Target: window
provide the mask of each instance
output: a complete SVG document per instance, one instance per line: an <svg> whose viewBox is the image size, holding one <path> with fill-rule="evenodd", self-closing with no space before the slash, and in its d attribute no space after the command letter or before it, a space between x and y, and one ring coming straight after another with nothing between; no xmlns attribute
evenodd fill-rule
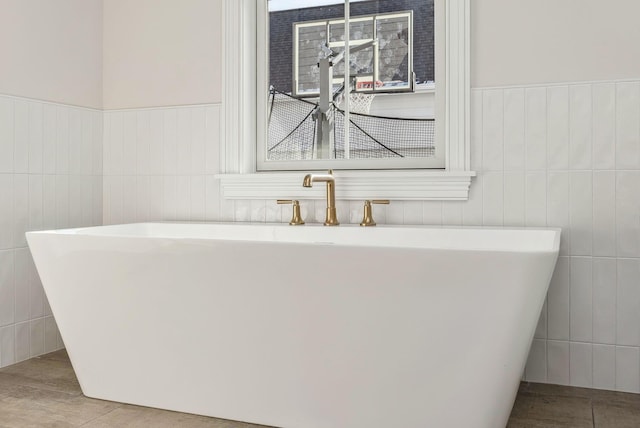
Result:
<svg viewBox="0 0 640 428"><path fill-rule="evenodd" d="M261 199L283 197L311 198L322 197L321 189L301 189L301 171L330 168L346 170L336 171L338 198L351 199L367 198L463 200L467 198L470 181L474 174L469 168L469 0L436 0L437 22L436 46L441 46L444 64L442 76L438 80L437 96L442 99L442 115L438 113L435 133L442 138L440 165L434 167L426 164L429 158L414 158L415 163L408 167L397 163L406 159L366 159L366 170L359 171L351 163L360 159L340 157L340 150L334 151L336 159L314 159L292 168L292 172L256 172L265 160L264 151L256 150L256 141L267 136L267 120L259 120L260 116L266 117L269 93L265 79L258 78L267 63L267 50L259 48L264 41L256 36L267 32L266 20L256 19L258 15L267 16L267 0L225 0L225 71L224 124L225 142L222 148L220 183L223 197L234 199ZM351 93L381 94L386 82L374 76L381 73L381 67L373 62L370 67L355 72ZM304 90L315 96L313 87L292 86L289 95L305 101ZM343 18L315 19L337 32ZM375 13L352 18L362 20L362 29L383 13ZM372 41L365 34L348 45L349 50ZM410 77L406 80L397 79L402 90L408 90L415 80ZM406 37L407 46L412 43L408 29L404 36L400 23L399 37ZM359 51L374 56L374 49L368 46ZM337 79L351 72L336 68ZM397 18L407 20L402 14L406 11L396 11ZM337 55L341 45L330 46ZM340 81L330 80L332 90ZM305 27L291 27L292 33ZM290 161L274 160L273 164ZM336 168L337 161L346 162ZM312 27L313 20L306 23Z"/></svg>

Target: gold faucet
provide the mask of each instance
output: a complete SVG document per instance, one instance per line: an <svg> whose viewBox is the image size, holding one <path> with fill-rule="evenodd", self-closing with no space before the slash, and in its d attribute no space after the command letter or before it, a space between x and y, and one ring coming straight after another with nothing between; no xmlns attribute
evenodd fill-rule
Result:
<svg viewBox="0 0 640 428"><path fill-rule="evenodd" d="M307 174L304 178L303 183L303 187L311 188L314 182L326 182L326 201L327 199L326 218L324 224L326 226L335 226L339 225L335 203L335 180L333 176L333 171L329 169L328 174Z"/></svg>
<svg viewBox="0 0 640 428"><path fill-rule="evenodd" d="M372 204L388 204L391 202L388 200L365 200L364 204L364 208L363 219L360 225L365 227L372 226L376 226L376 223L373 218L372 208Z"/></svg>

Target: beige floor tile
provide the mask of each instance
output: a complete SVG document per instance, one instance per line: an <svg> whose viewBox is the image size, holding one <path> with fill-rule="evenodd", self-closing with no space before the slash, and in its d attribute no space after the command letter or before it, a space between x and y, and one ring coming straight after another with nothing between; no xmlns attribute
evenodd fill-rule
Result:
<svg viewBox="0 0 640 428"><path fill-rule="evenodd" d="M592 428L592 421L591 402L590 398L558 396L546 396L535 394L519 393L515 402L508 427L511 428L535 427L556 428Z"/></svg>
<svg viewBox="0 0 640 428"><path fill-rule="evenodd" d="M81 389L71 365L68 361L45 358L35 358L4 368L0 370L0 388L4 385L17 384L53 390L73 394L81 394Z"/></svg>
<svg viewBox="0 0 640 428"><path fill-rule="evenodd" d="M86 428L109 428L113 427L142 428L150 427L159 428L172 428L176 427L187 428L256 428L261 426L244 423L180 413L142 407L127 405L116 409L109 413L94 420L83 426Z"/></svg>
<svg viewBox="0 0 640 428"><path fill-rule="evenodd" d="M622 402L612 402L594 401L593 405L594 425L595 428L636 428L640 427L640 406L632 405Z"/></svg>
<svg viewBox="0 0 640 428"><path fill-rule="evenodd" d="M0 399L0 427L14 427L18 428L29 427L76 427L107 413L120 406L121 404L104 401L90 399L78 394L69 394L64 392L35 388L28 386L16 385L4 391Z"/></svg>

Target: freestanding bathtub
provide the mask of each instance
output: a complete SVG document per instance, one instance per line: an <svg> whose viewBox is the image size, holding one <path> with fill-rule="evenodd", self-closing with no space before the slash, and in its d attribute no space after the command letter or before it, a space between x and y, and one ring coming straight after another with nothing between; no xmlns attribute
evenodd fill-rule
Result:
<svg viewBox="0 0 640 428"><path fill-rule="evenodd" d="M122 225L26 233L52 309L85 396L281 427L302 428L498 428L506 425L558 253L560 230L406 227L340 227L233 224L185 224L163 223Z"/></svg>

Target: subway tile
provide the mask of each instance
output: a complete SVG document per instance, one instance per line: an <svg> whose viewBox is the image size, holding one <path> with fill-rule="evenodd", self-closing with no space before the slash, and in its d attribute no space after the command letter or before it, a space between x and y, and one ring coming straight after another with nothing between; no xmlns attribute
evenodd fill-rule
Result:
<svg viewBox="0 0 640 428"><path fill-rule="evenodd" d="M458 226L462 225L462 214L464 203L455 201L450 202L444 202L442 212L442 224L449 226Z"/></svg>
<svg viewBox="0 0 640 428"><path fill-rule="evenodd" d="M0 327L0 367L5 367L15 363L15 325L9 325L4 327Z"/></svg>
<svg viewBox="0 0 640 428"><path fill-rule="evenodd" d="M616 85L613 83L600 83L593 85L592 91L593 103L592 127L593 133L593 165L594 169L605 170L615 169L616 140Z"/></svg>
<svg viewBox="0 0 640 428"><path fill-rule="evenodd" d="M28 137L28 147L29 173L36 174L41 174L43 170L43 104L38 102L29 102L28 105L29 124Z"/></svg>
<svg viewBox="0 0 640 428"><path fill-rule="evenodd" d="M569 166L569 86L554 86L547 89L547 112L548 128L547 132L548 144L548 155L547 164L549 169L558 170L566 170Z"/></svg>
<svg viewBox="0 0 640 428"><path fill-rule="evenodd" d="M504 89L504 171L522 171L525 167L525 91L521 88Z"/></svg>
<svg viewBox="0 0 640 428"><path fill-rule="evenodd" d="M28 223L27 230L42 230L44 221L43 204L43 175L28 175Z"/></svg>
<svg viewBox="0 0 640 428"><path fill-rule="evenodd" d="M81 198L81 207L82 219L81 226L89 226L93 225L93 181L91 176L80 176Z"/></svg>
<svg viewBox="0 0 640 428"><path fill-rule="evenodd" d="M616 175L614 171L593 171L593 256L599 256L616 257Z"/></svg>
<svg viewBox="0 0 640 428"><path fill-rule="evenodd" d="M547 209L546 176L545 172L527 172L525 178L525 226L546 226L547 220Z"/></svg>
<svg viewBox="0 0 640 428"><path fill-rule="evenodd" d="M199 175L205 174L206 170L206 112L204 107L193 107L191 110L191 136L192 140L191 149L191 159L190 174Z"/></svg>
<svg viewBox="0 0 640 428"><path fill-rule="evenodd" d="M570 380L569 384L576 387L591 388L593 385L593 352L591 343L580 343L570 342Z"/></svg>
<svg viewBox="0 0 640 428"><path fill-rule="evenodd" d="M602 389L614 390L616 382L616 367L615 346L609 345L593 344L592 349L593 353L592 357L593 365L593 388Z"/></svg>
<svg viewBox="0 0 640 428"><path fill-rule="evenodd" d="M103 199L104 191L104 180L102 176L92 176L92 202L91 200L92 207L93 219L92 224L95 226L103 224L103 218L104 212L103 207L104 203Z"/></svg>
<svg viewBox="0 0 640 428"><path fill-rule="evenodd" d="M592 300L593 284L592 259L589 257L571 257L570 262L570 337L571 341L591 342L593 335L592 326L592 318L593 304Z"/></svg>
<svg viewBox="0 0 640 428"><path fill-rule="evenodd" d="M338 200L336 203L336 208L339 222L342 224L349 224L350 220L349 207L349 201L342 200ZM402 203L403 217L404 215L404 207Z"/></svg>
<svg viewBox="0 0 640 428"><path fill-rule="evenodd" d="M640 346L640 259L617 259L617 297L616 344L621 345L636 346Z"/></svg>
<svg viewBox="0 0 640 428"><path fill-rule="evenodd" d="M29 319L33 319L43 317L45 314L44 304L45 296L43 287L31 254L29 254L28 261L28 276L29 298Z"/></svg>
<svg viewBox="0 0 640 428"><path fill-rule="evenodd" d="M93 111L86 110L81 112L81 132L80 155L80 169L79 173L84 176L92 175L93 171L93 138L92 119Z"/></svg>
<svg viewBox="0 0 640 428"><path fill-rule="evenodd" d="M177 174L187 175L192 173L192 145L191 108L181 108L177 110L177 122L176 126L177 130L177 149L176 168Z"/></svg>
<svg viewBox="0 0 640 428"><path fill-rule="evenodd" d="M13 232L14 228L13 213L13 194L14 190L13 181L13 174L0 173L0 201L5 201L0 204L0 249L9 249L14 247L13 242Z"/></svg>
<svg viewBox="0 0 640 428"><path fill-rule="evenodd" d="M547 300L548 310L548 338L558 340L569 340L570 311L570 299L569 294L570 286L569 281L570 263L568 257L559 257L550 283Z"/></svg>
<svg viewBox="0 0 640 428"><path fill-rule="evenodd" d="M206 179L206 207L205 205L206 213L206 221L215 221L220 219L220 196L219 181L212 176L207 174Z"/></svg>
<svg viewBox="0 0 640 428"><path fill-rule="evenodd" d="M132 175L126 175L122 177L122 216L121 223L130 223L136 221L137 212L136 211L137 185L137 177Z"/></svg>
<svg viewBox="0 0 640 428"><path fill-rule="evenodd" d="M44 318L41 318L30 321L29 329L30 341L30 357L33 357L41 355L45 353L45 322Z"/></svg>
<svg viewBox="0 0 640 428"><path fill-rule="evenodd" d="M525 177L524 172L520 171L504 172L504 226L521 226L525 224Z"/></svg>
<svg viewBox="0 0 640 428"><path fill-rule="evenodd" d="M485 173L483 177L483 224L489 226L502 226L504 221L504 178L503 173Z"/></svg>
<svg viewBox="0 0 640 428"><path fill-rule="evenodd" d="M173 175L165 175L163 178L163 203L162 220L177 220L178 206L177 183L177 178Z"/></svg>
<svg viewBox="0 0 640 428"><path fill-rule="evenodd" d="M640 127L638 123L640 115L640 82L620 82L616 84L616 169L640 169Z"/></svg>
<svg viewBox="0 0 640 428"><path fill-rule="evenodd" d="M437 226L442 225L443 211L443 201L423 201L423 224L428 225L435 225Z"/></svg>
<svg viewBox="0 0 640 428"><path fill-rule="evenodd" d="M471 90L470 105L471 114L470 123L470 138L471 142L470 147L471 169L474 171L481 171L483 167L482 162L482 154L483 146L482 142L483 124L483 90L473 89Z"/></svg>
<svg viewBox="0 0 640 428"><path fill-rule="evenodd" d="M534 334L534 338L541 339L547 339L548 319L548 310L547 299L545 299L536 327Z"/></svg>
<svg viewBox="0 0 640 428"><path fill-rule="evenodd" d="M635 393L640 393L640 349L635 347L616 346L616 391Z"/></svg>
<svg viewBox="0 0 640 428"><path fill-rule="evenodd" d="M57 326L55 320L52 316L47 316L49 317L44 318L44 352L49 353L55 351L57 348Z"/></svg>
<svg viewBox="0 0 640 428"><path fill-rule="evenodd" d="M16 248L27 246L25 234L28 228L29 212L29 177L25 174L14 174L13 179L13 243Z"/></svg>
<svg viewBox="0 0 640 428"><path fill-rule="evenodd" d="M82 178L77 175L69 175L69 227L77 227L82 225L82 215L81 186L81 182Z"/></svg>
<svg viewBox="0 0 640 428"><path fill-rule="evenodd" d="M570 190L569 201L570 227L570 251L571 255L592 255L593 213L593 179L591 171L573 171L569 173L569 186Z"/></svg>
<svg viewBox="0 0 640 428"><path fill-rule="evenodd" d="M135 222L144 222L149 221L150 217L150 200L149 202L150 194L150 176L141 175L135 177L136 182L135 185L136 198L135 196Z"/></svg>
<svg viewBox="0 0 640 428"><path fill-rule="evenodd" d="M66 175L55 175L56 184L55 188L56 202L56 228L65 228L69 227L69 177Z"/></svg>
<svg viewBox="0 0 640 428"><path fill-rule="evenodd" d="M15 295L14 266L14 252L11 250L0 250L0 327L15 323L15 305L14 307ZM0 346L0 352L2 352L2 348Z"/></svg>
<svg viewBox="0 0 640 428"><path fill-rule="evenodd" d="M42 205L43 225L44 230L56 229L56 175L43 175L43 201Z"/></svg>
<svg viewBox="0 0 640 428"><path fill-rule="evenodd" d="M219 200L219 217L220 221L234 221L236 207L235 209L236 202L235 200L227 199L221 197ZM322 212L321 214L323 217L324 215ZM219 191L219 185L218 188Z"/></svg>
<svg viewBox="0 0 640 428"><path fill-rule="evenodd" d="M14 169L14 108L13 99L0 96L0 174L7 173L12 173Z"/></svg>
<svg viewBox="0 0 640 428"><path fill-rule="evenodd" d="M547 225L551 227L558 227L562 229L560 248L560 255L569 255L570 232L569 225L569 176L567 171L549 171L547 177Z"/></svg>
<svg viewBox="0 0 640 428"><path fill-rule="evenodd" d="M546 88L543 87L525 88L525 148L526 170L540 170L546 168L547 156L547 143L546 139L547 129L547 99Z"/></svg>
<svg viewBox="0 0 640 428"><path fill-rule="evenodd" d="M534 382L547 382L547 341L539 339L534 339L532 342L525 369L525 377L527 381Z"/></svg>
<svg viewBox="0 0 640 428"><path fill-rule="evenodd" d="M616 344L616 315L617 263L615 259L611 258L593 258L593 341L597 343L610 344Z"/></svg>
<svg viewBox="0 0 640 428"><path fill-rule="evenodd" d="M563 385L569 385L570 377L570 357L569 342L548 340L547 343L547 380L549 383Z"/></svg>
<svg viewBox="0 0 640 428"><path fill-rule="evenodd" d="M14 251L14 264L15 302L15 322L20 322L30 320L30 308L29 265L30 254L27 248L21 248Z"/></svg>
<svg viewBox="0 0 640 428"><path fill-rule="evenodd" d="M483 108L482 112L483 124L483 138L482 165L483 171L500 171L504 169L504 137L503 133L504 127L504 108L503 91L499 89L497 90L487 90L483 91Z"/></svg>
<svg viewBox="0 0 640 428"><path fill-rule="evenodd" d="M27 101L20 99L16 99L14 102L14 130L13 139L14 143L13 158L14 167L13 170L16 173L29 173L29 104Z"/></svg>
<svg viewBox="0 0 640 428"><path fill-rule="evenodd" d="M190 178L191 177L187 176L180 175L176 177L176 187L177 191L176 196L176 203L175 207L176 211L176 215L175 220L186 220L190 219L191 215L190 211L191 205L191 186Z"/></svg>
<svg viewBox="0 0 640 428"><path fill-rule="evenodd" d="M124 175L133 175L137 173L137 119L138 113L135 111L129 111L122 113L122 151L123 155L122 162L122 168L117 170Z"/></svg>
<svg viewBox="0 0 640 428"><path fill-rule="evenodd" d="M592 93L591 85L570 85L570 167L575 170L592 169L592 153L593 149L592 138Z"/></svg>
<svg viewBox="0 0 640 428"><path fill-rule="evenodd" d="M76 175L80 174L81 168L81 155L82 133L82 122L80 109L70 107L69 112L69 173Z"/></svg>
<svg viewBox="0 0 640 428"><path fill-rule="evenodd" d="M250 210L251 212L250 217L250 221L255 222L265 222L266 200L250 200L251 206Z"/></svg>
<svg viewBox="0 0 640 428"><path fill-rule="evenodd" d="M483 210L484 180L486 173L482 173L475 178L474 183L470 186L468 199L463 206L463 225L468 226L476 226L483 225Z"/></svg>
<svg viewBox="0 0 640 428"><path fill-rule="evenodd" d="M404 205L402 201L392 201L387 209L386 218L387 224L400 225L404 223ZM324 218L324 215L321 216L317 215L317 218Z"/></svg>
<svg viewBox="0 0 640 428"><path fill-rule="evenodd" d="M403 224L412 225L419 225L423 224L423 205L421 201L404 201L403 204ZM363 210L362 204L360 202L360 209L358 210L359 214L356 218L355 223L359 224L362 218ZM375 204L373 207L374 214L379 211L380 206Z"/></svg>
<svg viewBox="0 0 640 428"><path fill-rule="evenodd" d="M234 221L239 222L249 222L251 219L251 202L246 200L235 200L235 216Z"/></svg>
<svg viewBox="0 0 640 428"><path fill-rule="evenodd" d="M149 116L149 173L153 175L161 175L163 172L164 159L163 126L163 112L160 110L152 110L148 112Z"/></svg>
<svg viewBox="0 0 640 428"><path fill-rule="evenodd" d="M640 171L616 171L616 211L617 253L618 257L640 257L640 198L638 198L638 189L640 189Z"/></svg>
<svg viewBox="0 0 640 428"><path fill-rule="evenodd" d="M103 175L104 147L106 144L106 138L104 138L104 117L103 112L94 111L91 115L92 145L92 174L99 175Z"/></svg>
<svg viewBox="0 0 640 428"><path fill-rule="evenodd" d="M153 175L149 177L149 221L157 221L162 220L164 202L163 201L164 196L163 191L163 176Z"/></svg>
<svg viewBox="0 0 640 428"><path fill-rule="evenodd" d="M43 109L43 172L45 174L56 174L56 154L57 150L56 145L57 119L57 109L55 105L49 104L44 104Z"/></svg>
<svg viewBox="0 0 640 428"><path fill-rule="evenodd" d="M163 145L163 168L162 173L166 175L175 175L177 171L178 143L177 126L178 117L176 109L163 109L162 123L163 137L162 135Z"/></svg>
<svg viewBox="0 0 640 428"><path fill-rule="evenodd" d="M220 170L220 150L221 140L220 136L221 130L221 122L220 118L221 110L220 106L207 106L205 109L205 170L206 174L217 174Z"/></svg>
<svg viewBox="0 0 640 428"><path fill-rule="evenodd" d="M286 222L290 222L290 218L285 217L292 214L286 209L289 207L279 204L274 201L267 201L265 204L265 222L270 223L279 223L283 222L283 215ZM307 205L301 203L301 213L302 217L305 222L309 222L309 211ZM209 215L207 212L207 220ZM302 214L303 210L305 214Z"/></svg>
<svg viewBox="0 0 640 428"><path fill-rule="evenodd" d="M123 223L124 213L124 200L123 177L119 175L115 176L104 176L105 184L105 189L108 189L108 197L106 197L104 201L108 201L108 217L109 221L108 224L119 224Z"/></svg>
<svg viewBox="0 0 640 428"><path fill-rule="evenodd" d="M56 125L56 174L65 174L69 173L69 109L63 106L57 106L56 110L57 114Z"/></svg>
<svg viewBox="0 0 640 428"><path fill-rule="evenodd" d="M30 346L30 321L15 324L15 362L20 362L28 359L31 357Z"/></svg>

